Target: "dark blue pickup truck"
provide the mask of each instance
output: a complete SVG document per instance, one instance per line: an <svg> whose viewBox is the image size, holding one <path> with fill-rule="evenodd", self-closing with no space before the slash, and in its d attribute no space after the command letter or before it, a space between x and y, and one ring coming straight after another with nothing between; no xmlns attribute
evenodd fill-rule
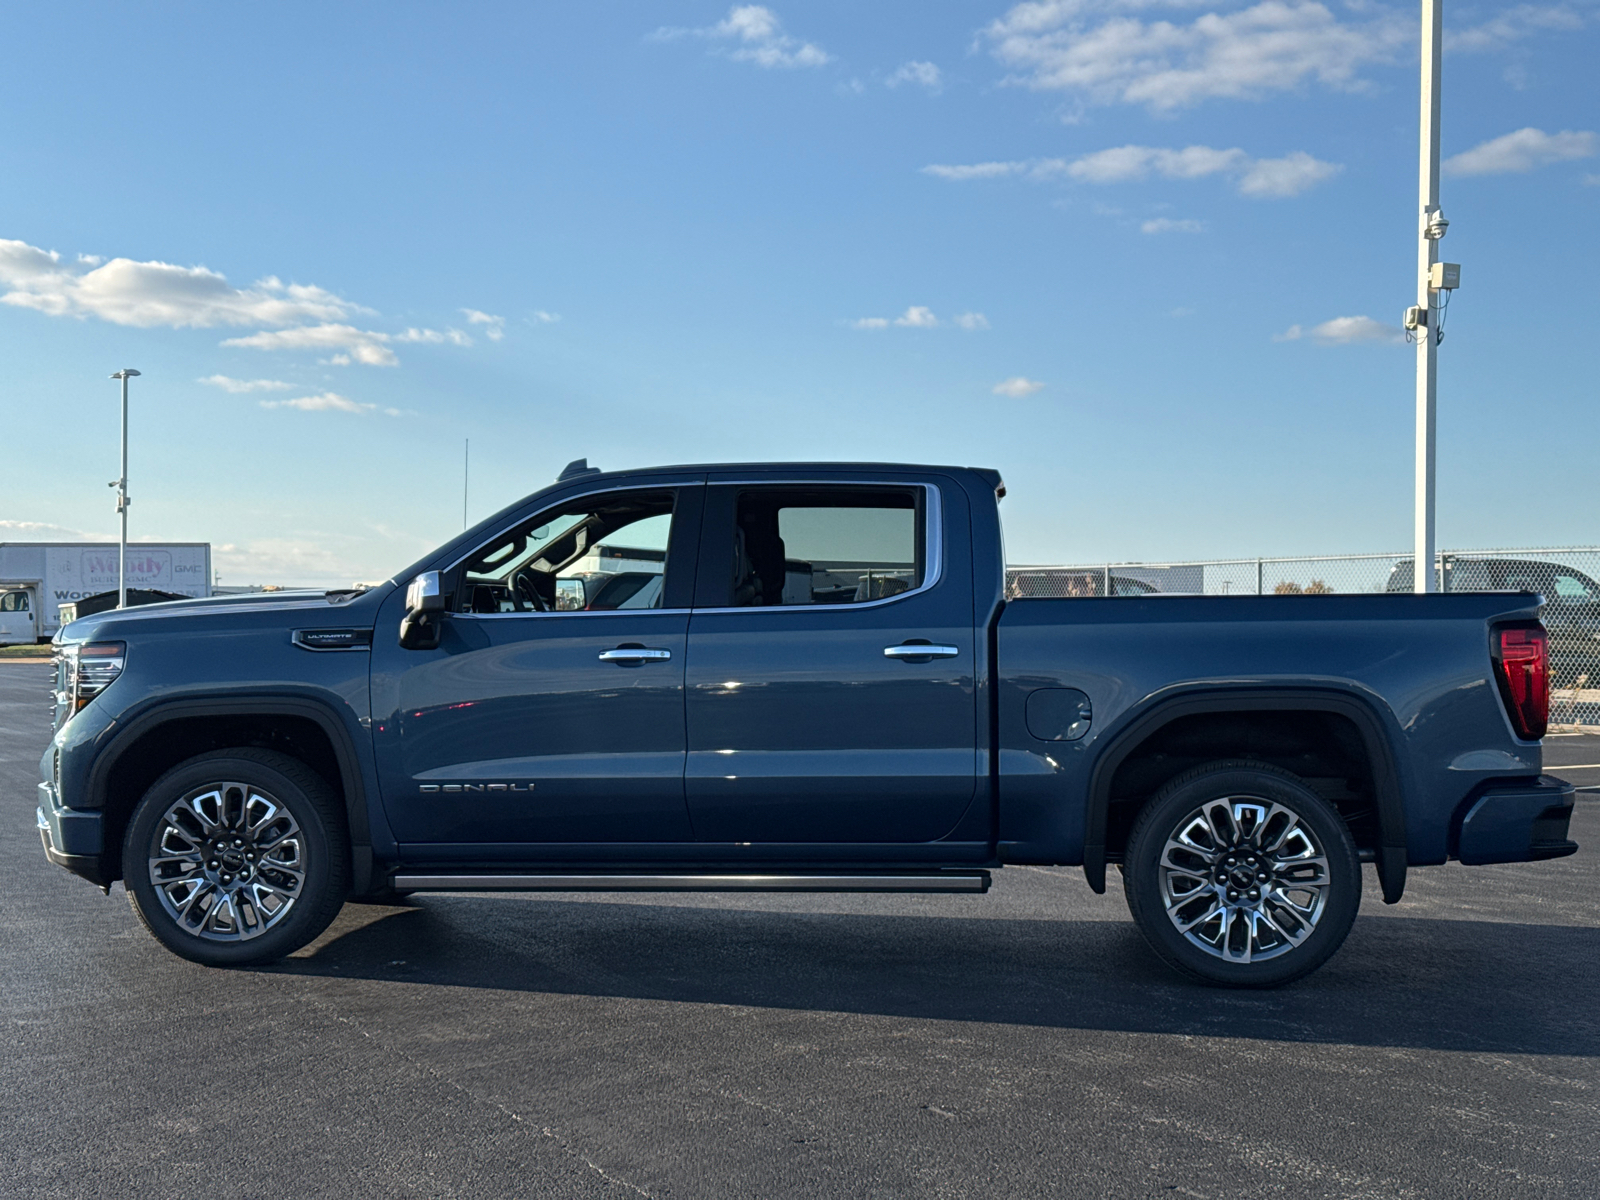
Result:
<svg viewBox="0 0 1600 1200"><path fill-rule="evenodd" d="M1314 970L1340 946L1359 908L1363 862L1372 862L1385 902L1399 901L1410 866L1530 861L1570 854L1571 786L1541 773L1550 661L1535 594L1005 599L998 473L970 468L828 464L675 467L606 474L578 462L549 487L493 516L386 583L369 589L190 601L91 615L58 634L57 730L43 761L37 824L49 859L106 888L119 877L147 929L178 955L215 966L275 960L319 935L346 900L450 889L909 891L981 892L1004 864L1080 864L1096 892L1117 865L1133 916L1158 956L1188 975L1224 985L1276 985Z"/></svg>

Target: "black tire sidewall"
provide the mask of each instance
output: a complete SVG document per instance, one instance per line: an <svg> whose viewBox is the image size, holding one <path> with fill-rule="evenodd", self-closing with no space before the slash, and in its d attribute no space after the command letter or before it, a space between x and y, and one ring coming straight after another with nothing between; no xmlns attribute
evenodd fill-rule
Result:
<svg viewBox="0 0 1600 1200"><path fill-rule="evenodd" d="M1343 944L1359 908L1362 880L1360 861L1347 826L1334 807L1291 774L1266 766L1229 765L1194 771L1170 783L1140 812L1129 838L1125 861L1124 884L1129 907L1143 935L1162 959L1182 973L1214 985L1242 987L1272 987L1295 980L1319 968ZM1216 958L1190 943L1168 918L1160 891L1159 860L1167 839L1183 818L1207 801L1226 795L1275 801L1294 811L1320 841L1329 865L1330 885L1321 917L1304 943L1284 954L1260 963L1231 963Z"/></svg>
<svg viewBox="0 0 1600 1200"><path fill-rule="evenodd" d="M319 935L341 906L347 877L345 840L326 786L302 764L283 755L253 751L220 751L193 758L164 774L142 797L129 823L123 847L124 885L142 923L166 948L186 959L212 967L267 963L281 958ZM149 878L148 857L160 820L175 801L196 788L220 782L241 782L256 786L284 805L301 828L307 866L304 886L292 909L275 928L247 941L232 942L208 941L185 931L169 916Z"/></svg>

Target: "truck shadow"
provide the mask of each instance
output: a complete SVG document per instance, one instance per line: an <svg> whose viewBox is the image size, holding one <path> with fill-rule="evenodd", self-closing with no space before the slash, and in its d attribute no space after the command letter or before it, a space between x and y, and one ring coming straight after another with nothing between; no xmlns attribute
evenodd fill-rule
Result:
<svg viewBox="0 0 1600 1200"><path fill-rule="evenodd" d="M1319 972L1295 985L1268 992L1219 990L1186 983L1157 961L1129 922L801 912L537 898L429 896L408 909L350 909L310 953L263 970L276 973L429 985L1094 1030L1476 1052L1600 1056L1600 929L1385 916L1361 918L1341 952Z"/></svg>

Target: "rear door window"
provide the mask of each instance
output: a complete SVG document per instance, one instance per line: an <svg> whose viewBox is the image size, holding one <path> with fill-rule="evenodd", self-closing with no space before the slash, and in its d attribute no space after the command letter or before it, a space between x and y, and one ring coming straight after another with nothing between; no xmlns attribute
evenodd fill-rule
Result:
<svg viewBox="0 0 1600 1200"><path fill-rule="evenodd" d="M720 606L753 607L855 604L886 599L918 589L923 581L924 562L920 489L838 487L799 488L739 488L733 511L731 567Z"/></svg>

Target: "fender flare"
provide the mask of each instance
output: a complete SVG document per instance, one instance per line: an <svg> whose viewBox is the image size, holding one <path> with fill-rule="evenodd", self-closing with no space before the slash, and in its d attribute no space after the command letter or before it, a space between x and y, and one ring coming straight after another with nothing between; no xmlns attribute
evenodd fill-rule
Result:
<svg viewBox="0 0 1600 1200"><path fill-rule="evenodd" d="M1200 714L1251 711L1316 711L1333 713L1350 719L1358 730L1371 765L1379 830L1376 865L1385 903L1396 904L1403 894L1407 870L1407 844L1402 783L1392 736L1371 702L1343 691L1312 688L1229 689L1224 691L1192 692L1161 700L1126 721L1099 756L1092 773L1086 810L1083 868L1091 888L1099 894L1105 891L1107 821L1112 781L1118 768L1136 747L1161 728L1180 718Z"/></svg>
<svg viewBox="0 0 1600 1200"><path fill-rule="evenodd" d="M119 760L139 739L162 725L197 717L238 716L293 716L311 720L326 734L333 751L343 791L352 859L352 891L359 894L369 888L372 862L371 835L366 788L355 743L345 724L327 702L307 698L273 694L205 698L188 697L158 703L138 713L117 732L96 757L87 780L86 794L103 810L111 771Z"/></svg>

